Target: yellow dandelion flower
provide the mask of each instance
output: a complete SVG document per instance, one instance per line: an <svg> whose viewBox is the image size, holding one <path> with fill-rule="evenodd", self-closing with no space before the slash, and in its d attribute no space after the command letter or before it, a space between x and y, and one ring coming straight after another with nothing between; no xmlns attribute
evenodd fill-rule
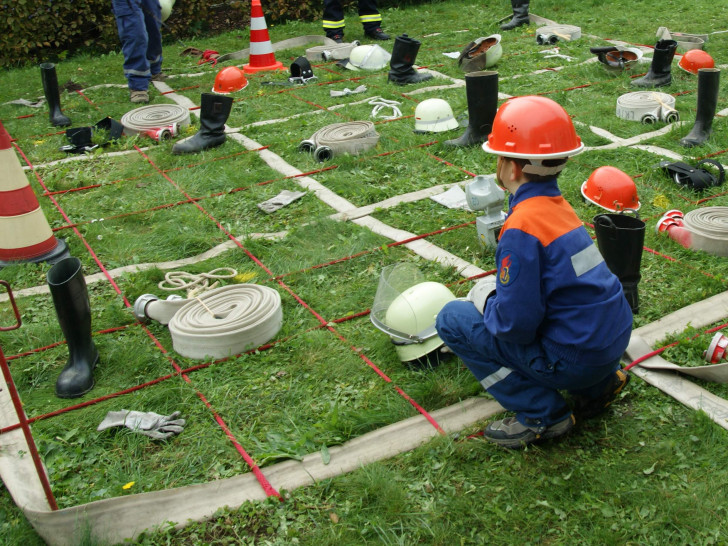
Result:
<svg viewBox="0 0 728 546"><path fill-rule="evenodd" d="M662 194L658 194L653 199L652 203L656 208L666 209L670 208L670 201L666 196Z"/></svg>
<svg viewBox="0 0 728 546"><path fill-rule="evenodd" d="M255 278L256 277L256 273L252 272L244 272L238 274L233 277L233 280L237 283L246 283Z"/></svg>
<svg viewBox="0 0 728 546"><path fill-rule="evenodd" d="M133 481L131 481L122 486L122 487L123 490L127 490L134 486L135 482Z"/></svg>

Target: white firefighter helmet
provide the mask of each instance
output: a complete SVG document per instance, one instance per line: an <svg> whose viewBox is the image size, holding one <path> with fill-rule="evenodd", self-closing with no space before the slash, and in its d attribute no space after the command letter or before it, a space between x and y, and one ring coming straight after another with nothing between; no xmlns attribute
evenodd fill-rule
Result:
<svg viewBox="0 0 728 546"><path fill-rule="evenodd" d="M161 7L161 21L166 21L171 14L173 6L174 6L175 0L159 0Z"/></svg>
<svg viewBox="0 0 728 546"><path fill-rule="evenodd" d="M444 132L458 127L458 123L454 116L452 109L447 101L437 98L431 98L423 101L418 104L415 110L415 132Z"/></svg>
<svg viewBox="0 0 728 546"><path fill-rule="evenodd" d="M499 61L503 53L501 42L501 35L496 34L486 37L481 37L468 44L462 51L458 60L459 66L467 73L484 70L493 66Z"/></svg>
<svg viewBox="0 0 728 546"><path fill-rule="evenodd" d="M405 364L416 367L435 366L439 363L443 343L435 328L435 318L445 304L456 299L450 290L442 284L428 281L420 282L422 275L414 264L402 263L386 267L382 272L370 319L375 326L389 335L399 358Z"/></svg>
<svg viewBox="0 0 728 546"><path fill-rule="evenodd" d="M391 58L391 54L377 44L372 45L361 45L353 48L349 55L349 59L345 66L346 69L357 70L361 69L368 70L379 70L385 67L389 64Z"/></svg>

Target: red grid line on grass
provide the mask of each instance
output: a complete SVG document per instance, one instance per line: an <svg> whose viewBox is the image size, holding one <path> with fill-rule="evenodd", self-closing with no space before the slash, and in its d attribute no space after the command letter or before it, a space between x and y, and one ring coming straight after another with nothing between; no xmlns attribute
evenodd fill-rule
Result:
<svg viewBox="0 0 728 546"><path fill-rule="evenodd" d="M160 350L183 379L192 387L195 393L213 414L219 425L233 445L249 466L265 492L269 496L275 496L280 498L280 494L272 487L253 460L236 440L227 426L222 419L199 390L193 386L190 378L185 374L181 373L181 367L172 359L159 341L143 324L142 327L153 342ZM73 231L87 249L116 292L122 299L127 308L131 308L131 305L82 234L74 226ZM39 184L47 191L45 184L27 157L17 145L14 146L34 173ZM49 198L66 221L71 224L70 219L58 202L52 195ZM143 153L139 148L135 147L139 153Z"/></svg>
<svg viewBox="0 0 728 546"><path fill-rule="evenodd" d="M254 255L216 219L198 203L194 202L194 205L206 216L256 264L273 278L274 273ZM275 281L323 325L343 342L348 343L344 337L337 331L318 313L312 308L286 284L281 280ZM393 384L397 392L402 396L441 433L445 433L432 417L400 388ZM350 347L367 365L388 383L392 382L390 378L362 353L354 347ZM187 192L158 168L151 159L141 149L137 148L140 154L166 179L185 196L189 198Z"/></svg>
<svg viewBox="0 0 728 546"><path fill-rule="evenodd" d="M222 192L218 192L204 196L194 197L176 202L163 204L148 208L107 216L54 227L51 231L56 232L76 227L109 220L144 214L174 207L181 205L192 204L205 199L227 195L284 180L303 177L339 168L338 164L295 175L291 175L261 182L248 186L236 188ZM425 143L360 158L356 161L363 162L375 158L379 158L431 146L440 141L431 141ZM50 192L46 191L41 195L48 196L67 193L72 190L62 190L58 192ZM115 184L123 181L140 179L142 175L125 179L119 179L111 182ZM180 170L181 168L159 169L162 174ZM77 189L93 189L102 185L100 184ZM258 148L256 150L267 149L267 146Z"/></svg>

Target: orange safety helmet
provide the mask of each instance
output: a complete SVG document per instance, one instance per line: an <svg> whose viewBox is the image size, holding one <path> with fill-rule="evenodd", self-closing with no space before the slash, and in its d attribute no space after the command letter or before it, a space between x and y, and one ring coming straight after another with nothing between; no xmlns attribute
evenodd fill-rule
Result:
<svg viewBox="0 0 728 546"><path fill-rule="evenodd" d="M216 76L212 92L222 94L227 94L241 90L247 86L248 82L242 70L234 66L230 66L220 70Z"/></svg>
<svg viewBox="0 0 728 546"><path fill-rule="evenodd" d="M609 211L616 212L627 209L637 211L640 207L636 186L631 177L616 167L608 166L603 166L596 169L582 185L581 190L582 196L588 201Z"/></svg>
<svg viewBox="0 0 728 546"><path fill-rule="evenodd" d="M684 70L693 74L697 74L699 69L704 68L714 68L714 59L706 52L699 49L693 49L688 51L683 55L678 64Z"/></svg>
<svg viewBox="0 0 728 546"><path fill-rule="evenodd" d="M495 116L491 132L482 147L486 152L507 157L529 159L532 163L540 164L540 160L564 158L575 155L583 151L584 146L576 133L571 119L562 106L550 99L538 96L523 96L510 99L501 105Z"/></svg>

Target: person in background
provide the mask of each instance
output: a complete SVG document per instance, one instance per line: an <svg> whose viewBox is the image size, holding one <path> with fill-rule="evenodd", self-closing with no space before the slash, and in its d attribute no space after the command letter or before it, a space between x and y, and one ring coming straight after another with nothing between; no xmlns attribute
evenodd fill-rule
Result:
<svg viewBox="0 0 728 546"><path fill-rule="evenodd" d="M160 81L164 79L162 71L162 45L161 26L162 14L159 0L112 0L112 9L115 17L118 33L121 41L124 58L123 68L130 93L130 102L135 103L149 103L149 98L148 90L150 81Z"/></svg>
<svg viewBox="0 0 728 546"><path fill-rule="evenodd" d="M382 31L381 26L382 18L378 10L376 0L358 0L358 7L359 19L363 26L365 35L376 40L389 40L390 36ZM341 0L324 0L323 22L323 26L326 36L338 43L343 43L345 22Z"/></svg>
<svg viewBox="0 0 728 546"><path fill-rule="evenodd" d="M511 4L513 13L511 20L499 26L503 30L510 30L529 23L529 0L511 0Z"/></svg>

